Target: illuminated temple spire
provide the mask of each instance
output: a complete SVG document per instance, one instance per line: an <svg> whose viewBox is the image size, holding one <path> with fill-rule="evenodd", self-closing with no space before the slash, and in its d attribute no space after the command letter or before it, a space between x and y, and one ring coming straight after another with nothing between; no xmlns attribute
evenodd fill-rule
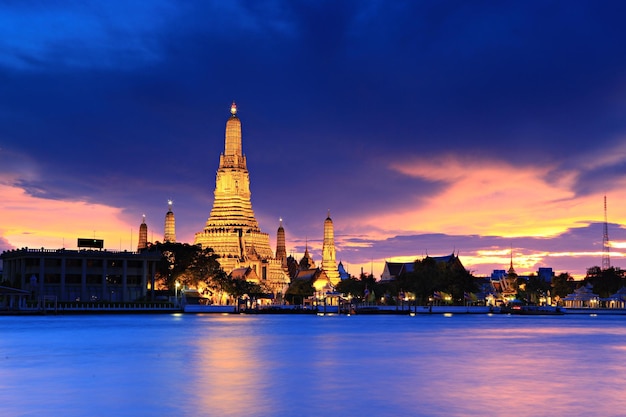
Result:
<svg viewBox="0 0 626 417"><path fill-rule="evenodd" d="M511 245L510 256L510 267L508 271L508 274L513 275L515 274L516 276L516 272L513 265L513 250Z"/></svg>
<svg viewBox="0 0 626 417"><path fill-rule="evenodd" d="M226 231L241 230L249 230L255 232L260 232L259 226L252 209L249 173L247 169L246 157L242 152L242 143L241 122L237 115L237 108L234 101L230 108L231 116L226 123L225 136L225 146L224 151L220 156L220 161L216 176L216 183L214 193L214 203L205 227L206 231L221 229ZM202 243L202 237L197 235L195 243ZM267 252L264 256L271 256ZM241 256L244 251L240 251Z"/></svg>
<svg viewBox="0 0 626 417"><path fill-rule="evenodd" d="M315 268L315 263L313 259L308 250L308 237L307 237L305 245L305 251L302 259L300 260L299 265L301 269L311 269Z"/></svg>
<svg viewBox="0 0 626 417"><path fill-rule="evenodd" d="M282 222L282 217L279 220L279 226L277 232L276 258L281 261L281 265L285 268L287 267L287 256L285 238L285 233Z"/></svg>
<svg viewBox="0 0 626 417"><path fill-rule="evenodd" d="M172 200L168 200L168 211L165 217L164 238L164 242L176 242L175 227L175 219L174 214L172 210L172 204L173 204Z"/></svg>
<svg viewBox="0 0 626 417"><path fill-rule="evenodd" d="M322 271L323 269L334 287L340 280L340 278L336 262L334 239L334 228L332 220L330 216L330 210L328 210L328 214L324 224L324 234L322 254Z"/></svg>
<svg viewBox="0 0 626 417"><path fill-rule="evenodd" d="M137 249L139 251L147 247L147 231L148 233L147 225L145 222L145 213L143 216L142 222L139 229L139 234L138 245Z"/></svg>
<svg viewBox="0 0 626 417"><path fill-rule="evenodd" d="M236 104L233 100L230 111L231 116L226 125L225 140L225 148L224 155L228 157L240 157L232 160L227 158L227 163L232 163L234 164L243 163L242 167L245 168L245 159L241 160L242 154L242 144L241 123L237 115L237 109Z"/></svg>
<svg viewBox="0 0 626 417"><path fill-rule="evenodd" d="M510 258L510 267L505 277L504 284L504 289L503 293L506 295L513 295L513 296L517 293L518 287L518 276L514 268L513 263L513 249L511 245Z"/></svg>
<svg viewBox="0 0 626 417"><path fill-rule="evenodd" d="M230 107L230 116L226 122L224 148L219 160L219 166L216 173L213 206L203 229L195 234L194 244L199 244L204 248L211 248L217 256L221 267L228 274L239 268L250 268L256 271L262 283L271 289L276 295L283 294L287 287L289 279L282 265L282 259L276 259L271 248L269 235L261 231L252 208L249 173L247 169L246 158L242 151L242 128L235 102ZM284 249L284 229L281 241L280 235L276 245Z"/></svg>

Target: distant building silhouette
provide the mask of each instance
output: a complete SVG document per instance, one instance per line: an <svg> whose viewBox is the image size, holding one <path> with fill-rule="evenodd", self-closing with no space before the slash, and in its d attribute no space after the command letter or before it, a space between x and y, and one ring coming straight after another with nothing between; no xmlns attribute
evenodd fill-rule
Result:
<svg viewBox="0 0 626 417"><path fill-rule="evenodd" d="M381 278L382 281L392 280L405 273L409 273L414 271L414 267L415 261L409 262L392 262L386 261ZM465 269L458 256L453 253L445 256L427 256L423 259L431 259L438 263L444 263L448 269L464 271Z"/></svg>

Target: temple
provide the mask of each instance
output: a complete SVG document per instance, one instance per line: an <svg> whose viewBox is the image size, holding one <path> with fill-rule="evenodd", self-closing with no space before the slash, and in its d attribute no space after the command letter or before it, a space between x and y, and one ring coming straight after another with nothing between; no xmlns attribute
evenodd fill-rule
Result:
<svg viewBox="0 0 626 417"><path fill-rule="evenodd" d="M145 215L143 215L142 222L140 225L139 232L138 246L137 248L138 252L147 247L147 236L148 230L147 225L145 222Z"/></svg>
<svg viewBox="0 0 626 417"><path fill-rule="evenodd" d="M276 258L281 261L281 264L284 270L287 268L287 256L285 238L285 232L282 223L282 219L281 217L277 234Z"/></svg>
<svg viewBox="0 0 626 417"><path fill-rule="evenodd" d="M165 216L164 233L164 239L163 237L164 242L176 242L175 225L175 219L174 214L172 210L172 204L173 204L172 200L168 200L168 211Z"/></svg>
<svg viewBox="0 0 626 417"><path fill-rule="evenodd" d="M213 207L203 230L195 234L194 244L199 244L204 248L211 248L218 257L221 266L227 274L238 268L253 268L262 283L276 295L283 294L289 283L289 279L282 266L283 260L275 258L270 245L269 235L261 231L252 209L249 173L247 169L246 157L242 151L241 121L238 117L236 103L232 102L231 115L226 124L224 152L220 156L219 166L216 175Z"/></svg>
<svg viewBox="0 0 626 417"><path fill-rule="evenodd" d="M334 227L329 211L324 223L324 234L322 254L322 270L325 272L333 286L337 285L341 281L336 262L334 239Z"/></svg>

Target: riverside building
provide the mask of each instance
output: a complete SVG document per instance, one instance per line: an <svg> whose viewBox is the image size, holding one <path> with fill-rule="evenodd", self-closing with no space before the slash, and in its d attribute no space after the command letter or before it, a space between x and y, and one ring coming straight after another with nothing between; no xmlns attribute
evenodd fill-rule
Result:
<svg viewBox="0 0 626 417"><path fill-rule="evenodd" d="M116 251L102 250L101 247L75 250L59 249L36 249L26 248L4 251L0 256L3 262L2 278L23 290L27 290L33 299L52 297L58 301L100 301L123 302L146 298L148 282L153 289L153 280L157 265L161 257L160 253L144 251L140 252Z"/></svg>

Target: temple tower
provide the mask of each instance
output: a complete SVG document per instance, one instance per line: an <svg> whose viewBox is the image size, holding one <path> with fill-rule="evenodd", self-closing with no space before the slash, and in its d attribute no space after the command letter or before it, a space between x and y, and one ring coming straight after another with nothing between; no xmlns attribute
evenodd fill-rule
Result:
<svg viewBox="0 0 626 417"><path fill-rule="evenodd" d="M334 228L332 220L330 216L330 210L324 224L324 234L322 254L322 271L323 269L334 287L340 280L340 278L336 262L334 239Z"/></svg>
<svg viewBox="0 0 626 417"><path fill-rule="evenodd" d="M173 204L172 200L168 200L168 211L165 217L164 238L164 242L176 242L175 227L175 219L174 214L172 210L172 204Z"/></svg>
<svg viewBox="0 0 626 417"><path fill-rule="evenodd" d="M247 167L246 158L242 151L241 121L237 116L237 108L234 101L231 106L231 116L226 123L225 136L225 149L221 155L216 177L213 206L203 231L196 233L194 243L200 244L204 247L210 247L218 254L227 256L244 257L250 246L254 246L255 251L262 257L269 258L273 257L269 242L269 235L260 231L259 226L252 209L249 174Z"/></svg>
<svg viewBox="0 0 626 417"><path fill-rule="evenodd" d="M282 217L279 221L279 226L277 232L276 258L281 261L281 265L285 268L287 267L287 258L285 238L285 232L282 223Z"/></svg>
<svg viewBox="0 0 626 417"><path fill-rule="evenodd" d="M147 225L145 222L145 213L143 216L142 222L139 228L139 233L138 248L137 246L138 251L139 251L147 247L147 236L148 230Z"/></svg>
<svg viewBox="0 0 626 417"><path fill-rule="evenodd" d="M299 265L300 269L311 269L315 268L315 263L313 259L308 250L308 237L305 246L305 250L304 254L302 258L299 262Z"/></svg>
<svg viewBox="0 0 626 417"><path fill-rule="evenodd" d="M234 101L230 109L231 117L226 121L224 151L220 156L219 165L216 175L213 206L203 230L195 234L194 244L199 244L204 248L210 248L219 256L218 260L225 272L229 273L236 268L247 267L253 268L260 279L277 293L286 290L289 280L282 266L282 260L275 259L270 244L269 235L261 231L252 208L249 173L247 169L246 157L242 151L242 137L241 122L237 114L237 107Z"/></svg>
<svg viewBox="0 0 626 417"><path fill-rule="evenodd" d="M517 281L518 279L518 275L515 270L513 264L513 250L511 246L510 261L510 266L506 275L504 278L504 290L502 294L510 296L516 296L518 289L518 285Z"/></svg>

